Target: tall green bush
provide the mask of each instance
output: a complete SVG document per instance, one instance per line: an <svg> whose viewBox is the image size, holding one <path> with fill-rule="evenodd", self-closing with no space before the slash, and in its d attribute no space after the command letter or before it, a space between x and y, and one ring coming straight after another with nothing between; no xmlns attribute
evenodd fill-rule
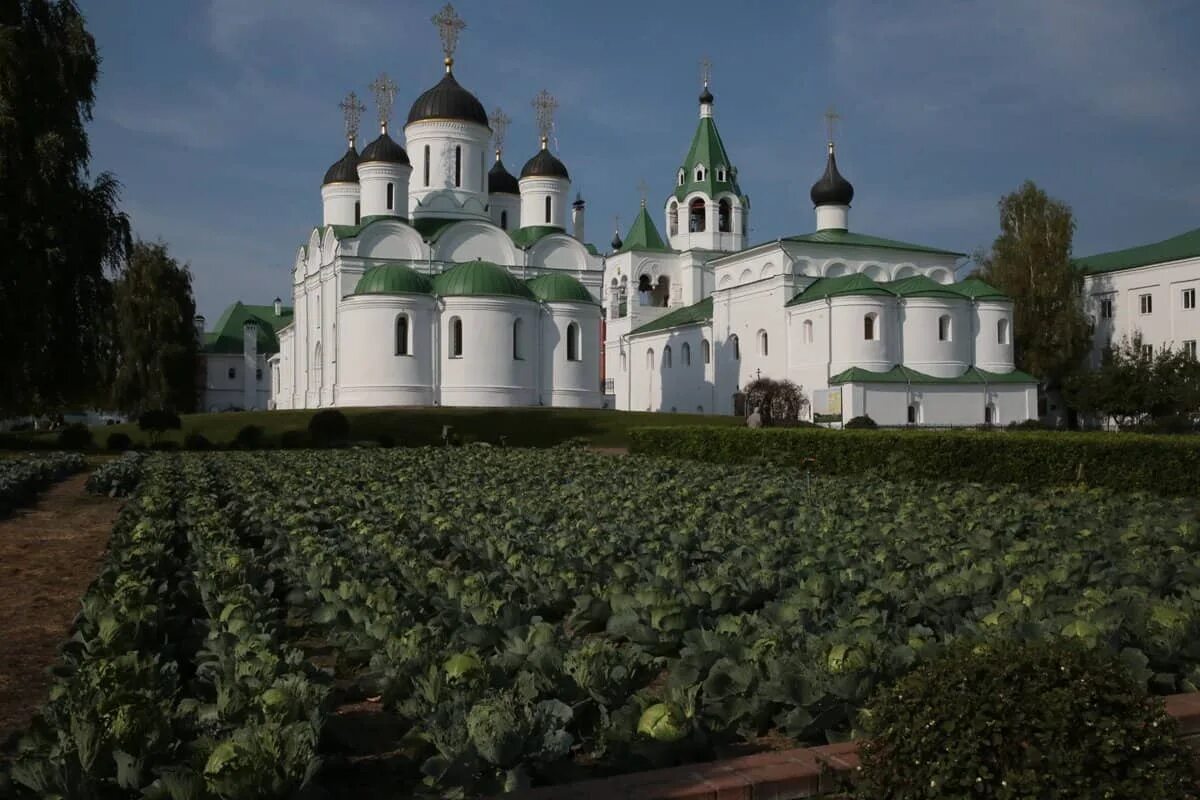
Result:
<svg viewBox="0 0 1200 800"><path fill-rule="evenodd" d="M1078 483L1119 491L1144 491L1171 496L1193 495L1200 492L1200 442L1196 438L1126 434L1037 431L947 431L714 428L714 427L637 428L630 432L631 452L693 459L714 463L746 463L765 459L781 464L808 468L829 475L874 475L890 479L940 478L983 483L1012 483L1033 488Z"/></svg>

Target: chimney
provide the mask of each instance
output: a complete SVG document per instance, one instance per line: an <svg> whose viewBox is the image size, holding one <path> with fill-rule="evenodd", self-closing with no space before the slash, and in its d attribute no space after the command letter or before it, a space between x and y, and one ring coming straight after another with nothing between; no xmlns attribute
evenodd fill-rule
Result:
<svg viewBox="0 0 1200 800"><path fill-rule="evenodd" d="M580 242L584 242L585 236L585 202L582 198L581 194L577 193L577 196L572 205L573 236Z"/></svg>
<svg viewBox="0 0 1200 800"><path fill-rule="evenodd" d="M258 322L254 320L247 320L243 326L243 408L248 411L256 408L257 398L257 372L259 368L257 348Z"/></svg>
<svg viewBox="0 0 1200 800"><path fill-rule="evenodd" d="M194 318L194 322L195 332L198 340L202 342L205 331L206 319L203 315L196 315Z"/></svg>
<svg viewBox="0 0 1200 800"><path fill-rule="evenodd" d="M282 302L281 298L277 297L274 300L274 313L277 317L281 315L282 311Z"/></svg>

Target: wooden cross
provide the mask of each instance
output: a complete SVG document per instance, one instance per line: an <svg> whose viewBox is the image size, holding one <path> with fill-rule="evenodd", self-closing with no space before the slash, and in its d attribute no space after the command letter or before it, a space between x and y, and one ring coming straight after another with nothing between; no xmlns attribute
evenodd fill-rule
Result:
<svg viewBox="0 0 1200 800"><path fill-rule="evenodd" d="M382 132L386 132L391 116L393 106L398 87L385 72L380 74L378 78L370 84L370 88L375 95L378 117Z"/></svg>
<svg viewBox="0 0 1200 800"><path fill-rule="evenodd" d="M346 135L352 147L357 138L362 113L366 110L364 105L360 102L355 92L351 91L339 105L344 115Z"/></svg>

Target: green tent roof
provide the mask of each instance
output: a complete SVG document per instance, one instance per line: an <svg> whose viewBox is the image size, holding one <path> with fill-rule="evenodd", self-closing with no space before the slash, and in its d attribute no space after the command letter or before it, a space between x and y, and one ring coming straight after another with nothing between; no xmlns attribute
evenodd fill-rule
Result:
<svg viewBox="0 0 1200 800"><path fill-rule="evenodd" d="M848 275L828 278L820 278L792 298L786 305L792 306L838 296L855 295L876 295L895 296L894 292L861 273L856 273Z"/></svg>
<svg viewBox="0 0 1200 800"><path fill-rule="evenodd" d="M1085 274L1099 274L1161 263L1181 260L1200 256L1200 227L1174 237L1158 242L1076 259L1073 264Z"/></svg>
<svg viewBox="0 0 1200 800"><path fill-rule="evenodd" d="M572 276L560 274L547 274L530 279L527 283L529 288L537 298L545 302L575 302L596 305L596 301L583 284Z"/></svg>
<svg viewBox="0 0 1200 800"><path fill-rule="evenodd" d="M560 226L537 225L524 227L509 232L510 237L517 246L526 249L530 247L543 238L552 234L565 234L565 230Z"/></svg>
<svg viewBox="0 0 1200 800"><path fill-rule="evenodd" d="M536 300L535 296L527 284L511 274L505 267L481 260L458 263L433 279L433 292L440 296L508 296Z"/></svg>
<svg viewBox="0 0 1200 800"><path fill-rule="evenodd" d="M649 215L643 204L618 252L636 251L669 251Z"/></svg>
<svg viewBox="0 0 1200 800"><path fill-rule="evenodd" d="M292 322L293 309L289 307L282 307L280 315L275 314L273 305L245 305L239 301L228 307L218 320L213 331L206 333L203 351L207 353L238 354L243 353L243 326L248 321L258 322L257 346L258 352L269 355L280 351L276 331Z"/></svg>
<svg viewBox="0 0 1200 800"><path fill-rule="evenodd" d="M358 282L354 290L353 295L382 294L432 294L433 284L430 278L405 265L397 264L389 264L373 267L367 270Z"/></svg>
<svg viewBox="0 0 1200 800"><path fill-rule="evenodd" d="M857 383L930 384L958 385L969 384L979 385L986 384L1038 384L1037 379L1026 373L1016 370L1009 373L996 373L985 371L973 366L968 368L962 375L948 378L932 376L904 366L899 365L885 372L877 372L858 367L852 367L830 378L830 384Z"/></svg>
<svg viewBox="0 0 1200 800"><path fill-rule="evenodd" d="M675 198L681 201L690 193L700 191L715 199L718 193L729 192L741 197L741 192L736 180L736 174L714 121L711 117L704 117L700 120L682 167L685 173L683 185L676 185L674 192ZM697 165L704 165L704 180L695 181L695 169ZM726 181L716 181L718 166L724 166Z"/></svg>
<svg viewBox="0 0 1200 800"><path fill-rule="evenodd" d="M963 297L963 293L956 291L954 283L947 285L939 283L924 275L916 275L886 283L880 284L897 295L903 297L946 297L956 299Z"/></svg>
<svg viewBox="0 0 1200 800"><path fill-rule="evenodd" d="M702 323L711 321L713 313L713 301L711 295L700 302L690 306L679 308L666 314L631 331L630 335L636 335L654 332L671 328Z"/></svg>
<svg viewBox="0 0 1200 800"><path fill-rule="evenodd" d="M840 229L826 229L807 234L784 237L782 241L812 244L827 244L897 250L961 257L966 255L962 253L856 233Z"/></svg>

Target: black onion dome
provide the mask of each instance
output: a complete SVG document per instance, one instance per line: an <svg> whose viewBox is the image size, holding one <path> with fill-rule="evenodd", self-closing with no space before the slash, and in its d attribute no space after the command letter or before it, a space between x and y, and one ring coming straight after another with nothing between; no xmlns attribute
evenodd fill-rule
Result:
<svg viewBox="0 0 1200 800"><path fill-rule="evenodd" d="M410 165L410 161L405 149L391 138L385 131L379 137L364 148L359 158L359 163L376 162L384 162Z"/></svg>
<svg viewBox="0 0 1200 800"><path fill-rule="evenodd" d="M699 102L702 104L712 104L714 101L714 97L706 84L699 98Z"/></svg>
<svg viewBox="0 0 1200 800"><path fill-rule="evenodd" d="M329 167L323 178L322 185L340 182L358 183L357 166L359 162L359 154L352 145L347 150L343 157Z"/></svg>
<svg viewBox="0 0 1200 800"><path fill-rule="evenodd" d="M619 233L620 232L614 232L611 244L613 251L620 250L623 245L623 242Z"/></svg>
<svg viewBox="0 0 1200 800"><path fill-rule="evenodd" d="M490 128L487 115L480 101L458 83L451 72L447 71L440 82L419 96L412 106L407 120L407 124L430 119L450 119L470 121Z"/></svg>
<svg viewBox="0 0 1200 800"><path fill-rule="evenodd" d="M509 173L501 160L498 157L488 174L488 194L500 193L513 194L520 194L519 184L516 177Z"/></svg>
<svg viewBox="0 0 1200 800"><path fill-rule="evenodd" d="M823 175L811 188L810 196L814 206L829 205L844 205L849 206L854 196L854 190L852 184L841 175L837 168L835 156L831 144L829 152L826 169Z"/></svg>
<svg viewBox="0 0 1200 800"><path fill-rule="evenodd" d="M555 177L569 180L569 174L564 164L550 152L547 148L543 147L538 153L525 164L520 173L520 178L533 177Z"/></svg>

